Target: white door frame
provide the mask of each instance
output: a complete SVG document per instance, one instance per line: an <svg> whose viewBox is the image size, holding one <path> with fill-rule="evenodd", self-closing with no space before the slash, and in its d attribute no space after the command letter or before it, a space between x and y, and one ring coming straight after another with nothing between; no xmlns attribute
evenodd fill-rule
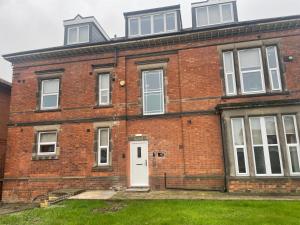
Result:
<svg viewBox="0 0 300 225"><path fill-rule="evenodd" d="M149 168L148 151L148 141L130 141L130 186L133 187L133 186L144 187L142 186L148 187L149 185ZM133 183L133 152L132 154L133 148L131 147L135 145L139 145L143 148L144 146L146 153L146 162L144 163L148 164L146 166L146 172L145 176L147 176L146 182L145 184L137 185Z"/></svg>

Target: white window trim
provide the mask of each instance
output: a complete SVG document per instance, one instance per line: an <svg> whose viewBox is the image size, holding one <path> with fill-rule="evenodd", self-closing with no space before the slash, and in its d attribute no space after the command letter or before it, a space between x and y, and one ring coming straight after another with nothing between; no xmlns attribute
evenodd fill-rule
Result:
<svg viewBox="0 0 300 225"><path fill-rule="evenodd" d="M234 15L233 4L229 2L229 3L218 4L219 12L219 13L221 20L219 23L210 23L209 12L208 7L212 5L201 6L199 7L195 7L196 25L198 27L204 27L217 25L221 24L234 22ZM198 9L201 8L206 8L207 14L207 18L208 24L206 25L199 25L198 16ZM228 5L232 6L230 8L231 10L232 20L224 21L222 7L224 5Z"/></svg>
<svg viewBox="0 0 300 225"><path fill-rule="evenodd" d="M224 76L225 81L226 95L228 96L232 96L237 95L236 84L236 80L235 69L233 53L232 51L228 52L223 52L223 58L224 72L225 78ZM232 73L228 73L226 72L226 68L225 57L224 57L226 53L230 53L232 61L232 67L233 69ZM232 75L233 79L233 89L234 89L232 93L229 92L228 83L228 75Z"/></svg>
<svg viewBox="0 0 300 225"><path fill-rule="evenodd" d="M60 79L49 79L45 80L42 80L41 89L41 101L40 106L41 110L47 110L54 109L58 109L59 96L60 84ZM44 92L44 82L51 81L53 80L58 80L59 83L58 92L46 94L42 93ZM44 100L44 96L52 96L55 95L57 96L56 106L50 107L45 107L43 106Z"/></svg>
<svg viewBox="0 0 300 225"><path fill-rule="evenodd" d="M108 148L110 148L109 144L110 146L110 129L108 128L99 128L98 131L98 166L106 166L110 165L110 149ZM101 142L100 140L101 136L100 138L101 132L102 130L106 130L108 133L108 138L107 143L108 143L107 147L105 144L105 146L101 146ZM105 163L101 163L101 148L106 148L107 150L107 162Z"/></svg>
<svg viewBox="0 0 300 225"><path fill-rule="evenodd" d="M267 61L269 74L269 78L271 82L271 85L272 91L281 91L282 89L281 75L279 65L278 54L278 50L276 46L270 46L266 48ZM277 68L270 68L269 62L268 49L271 49L269 48L273 48L275 49L276 67ZM279 88L277 89L274 88L274 84L273 80L272 71L274 71L274 69L277 73L279 85Z"/></svg>
<svg viewBox="0 0 300 225"><path fill-rule="evenodd" d="M39 132L38 135L38 155L54 155L56 154L57 142L57 131L46 131L42 132ZM46 134L44 133L48 134L52 134L55 133L56 135L56 142L42 142L42 143L40 142L41 138L41 134ZM43 145L54 145L54 152L47 153L41 152L40 151L40 147Z"/></svg>
<svg viewBox="0 0 300 225"><path fill-rule="evenodd" d="M251 136L251 141L253 158L255 171L255 176L262 177L268 176L273 177L284 176L282 162L281 150L280 145L279 139L278 132L277 118L274 116L263 116L261 117L249 117L250 130ZM275 120L275 125L277 141L277 145L273 144L274 146L278 146L279 158L280 162L281 172L280 174L272 174L271 169L270 157L269 152L269 144L268 144L266 128L265 123L265 118L269 118L267 117L274 118ZM254 151L254 147L258 147L257 146L263 147L264 158L265 160L266 173L264 174L257 174L256 165L255 155ZM263 143L259 145L254 145L253 142L252 128L250 119L252 118L258 118L260 121L262 140Z"/></svg>
<svg viewBox="0 0 300 225"><path fill-rule="evenodd" d="M245 135L244 118L232 118L231 121L232 136L233 142L234 156L235 160L236 176L249 176L249 170L248 155L246 141ZM237 120L238 119L242 121L243 137L244 145L235 145L234 130L233 124L233 120ZM245 163L246 173L240 173L239 170L238 160L237 151L238 148L243 148Z"/></svg>
<svg viewBox="0 0 300 225"><path fill-rule="evenodd" d="M68 30L68 35L67 44L74 44L85 43L89 42L90 38L90 33L89 29L90 29L89 25L84 25L82 26L69 27ZM88 29L88 40L86 41L79 41L79 29L83 27L87 27ZM73 42L70 42L70 30L72 29L76 29L77 39L76 37L77 41Z"/></svg>
<svg viewBox="0 0 300 225"><path fill-rule="evenodd" d="M151 70L143 71L142 74L142 85L143 103L143 115L160 115L165 113L164 92L164 71L161 69L157 70ZM149 72L150 71L158 71L161 75L161 81L162 87L160 91L151 91L150 93L156 92L158 93L162 93L162 112L156 113L147 112L145 111L146 107L145 102L145 96L146 92L144 90L145 81L144 77L147 72ZM149 93L148 91L147 93Z"/></svg>
<svg viewBox="0 0 300 225"><path fill-rule="evenodd" d="M289 147L296 147L297 149L299 164L300 162L300 146L298 132L297 120L295 115L284 115L282 116L284 131L285 141L286 147L288 158L290 173L293 176L299 176L300 174L300 172L293 172L292 167L290 152ZM296 144L288 144L287 142L286 135L286 131L284 119L286 117L292 117L293 119L295 129L295 133L297 142Z"/></svg>
<svg viewBox="0 0 300 225"><path fill-rule="evenodd" d="M261 50L260 48L253 48L251 49L246 49L238 50L239 71L240 75L241 90L243 95L254 94L262 93L266 93L265 81L264 76L264 69L262 61L262 57ZM247 73L252 72L258 72L258 70L261 74L262 90L258 91L251 91L245 92L244 90L243 73L241 69L240 58L240 53L244 51L251 50L253 50L256 49L259 51L260 63L260 69L254 70L250 70L246 71ZM244 72L245 74L245 71Z"/></svg>
<svg viewBox="0 0 300 225"><path fill-rule="evenodd" d="M131 37L136 37L153 35L165 33L170 33L178 31L177 16L177 11L163 11L165 12L160 12L148 14L145 14L137 16L128 17L128 36ZM141 17L148 17L146 16L150 16L151 27L151 31L150 34L142 34L141 31ZM155 33L154 30L154 16L156 16L157 15L163 15L164 19L164 31ZM168 14L174 14L175 22L175 29L171 30L167 30L167 18L166 20ZM131 34L131 30L130 21L134 19L137 19L138 21L138 34L134 35Z"/></svg>
<svg viewBox="0 0 300 225"><path fill-rule="evenodd" d="M110 103L110 85L111 85L110 81L111 83L110 78L110 73L105 73L97 75L99 76L98 81L99 88L98 93L98 104L101 105L109 105ZM108 89L101 89L101 76L105 76L108 75L109 82ZM108 96L107 100L109 101L106 102L102 102L101 95L102 91L108 91Z"/></svg>

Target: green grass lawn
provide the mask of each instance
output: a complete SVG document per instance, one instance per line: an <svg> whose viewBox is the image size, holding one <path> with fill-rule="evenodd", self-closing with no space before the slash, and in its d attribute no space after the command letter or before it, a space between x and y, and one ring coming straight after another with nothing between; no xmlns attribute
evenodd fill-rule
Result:
<svg viewBox="0 0 300 225"><path fill-rule="evenodd" d="M32 225L39 224L46 225L77 225L81 224L86 225L96 224L105 225L125 224L126 225L156 225L163 224L165 225L212 224L222 225L231 224L237 225L242 224L260 224L280 224L285 225L296 224L300 224L300 201L211 201L207 200L203 201L197 200L139 200L117 201L77 200L68 200L45 209L38 208L0 217L0 224L12 224L21 225L25 224Z"/></svg>

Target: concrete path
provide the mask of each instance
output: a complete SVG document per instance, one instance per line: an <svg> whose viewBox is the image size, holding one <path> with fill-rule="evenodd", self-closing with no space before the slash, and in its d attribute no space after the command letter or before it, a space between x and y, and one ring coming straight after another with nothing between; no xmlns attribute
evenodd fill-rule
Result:
<svg viewBox="0 0 300 225"><path fill-rule="evenodd" d="M111 199L116 193L115 191L107 190L94 190L92 191L86 191L77 195L71 197L68 199L95 199L104 200Z"/></svg>

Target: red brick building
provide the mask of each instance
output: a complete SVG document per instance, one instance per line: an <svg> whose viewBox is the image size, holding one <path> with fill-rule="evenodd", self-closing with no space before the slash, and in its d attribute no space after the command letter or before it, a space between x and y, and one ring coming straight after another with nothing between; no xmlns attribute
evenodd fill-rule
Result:
<svg viewBox="0 0 300 225"><path fill-rule="evenodd" d="M228 0L204 2L192 4L193 28L183 29L181 25L180 6L175 6L125 13L126 37L110 39L94 18L77 16L72 20L65 21L65 46L4 55L14 66L10 119L8 134L8 150L6 156L3 196L5 201L28 201L51 190L63 188L106 189L117 186L127 187L148 187L152 189L175 188L213 190L240 192L300 193L300 148L299 144L300 108L300 16L294 16L242 22L238 22L235 1Z"/></svg>
<svg viewBox="0 0 300 225"><path fill-rule="evenodd" d="M11 88L11 84L8 82L1 79L0 80L0 189L1 193L0 196L0 200L1 202L2 186L2 181L4 174L4 167L5 155L7 147L7 132L8 128L7 127L9 116L9 108Z"/></svg>

